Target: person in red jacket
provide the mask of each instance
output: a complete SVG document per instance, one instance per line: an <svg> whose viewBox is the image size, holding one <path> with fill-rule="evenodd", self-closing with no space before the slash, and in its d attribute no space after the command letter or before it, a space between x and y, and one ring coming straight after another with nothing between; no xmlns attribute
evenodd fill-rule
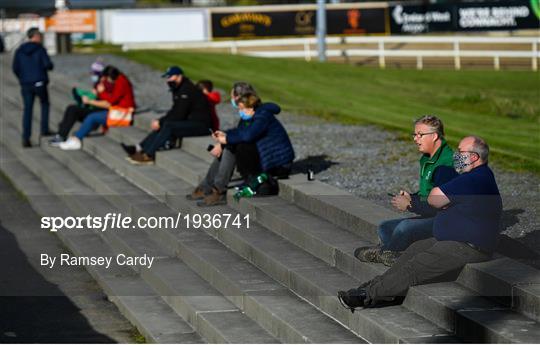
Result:
<svg viewBox="0 0 540 345"><path fill-rule="evenodd" d="M83 103L96 107L105 109L90 113L84 120L79 129L75 134L59 145L62 150L79 150L82 146L82 139L90 133L95 127L100 125L105 126L107 121L108 108L112 106L116 106L124 108L131 108L135 109L136 106L132 86L127 77L123 74L114 66L107 66L103 73L106 77L108 82L112 84L113 86L111 91L106 90L104 85L98 85L96 89L99 98L95 100L91 100L87 97L83 96Z"/></svg>
<svg viewBox="0 0 540 345"><path fill-rule="evenodd" d="M213 91L213 83L209 80L201 80L195 85L203 92L207 99L210 105L212 128L214 132L220 129L220 121L216 111L216 105L221 102L221 94L217 91Z"/></svg>

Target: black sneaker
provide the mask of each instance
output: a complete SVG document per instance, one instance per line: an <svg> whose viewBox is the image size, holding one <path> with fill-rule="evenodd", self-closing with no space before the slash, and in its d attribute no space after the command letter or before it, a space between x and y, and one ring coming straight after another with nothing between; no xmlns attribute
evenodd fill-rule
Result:
<svg viewBox="0 0 540 345"><path fill-rule="evenodd" d="M396 251L384 250L379 254L380 262L382 263L386 266L391 266L394 264L401 254L401 253Z"/></svg>
<svg viewBox="0 0 540 345"><path fill-rule="evenodd" d="M356 249L354 252L354 256L359 260L363 262L369 262L380 263L381 261L380 254L382 249L378 246L364 246L366 247L361 247Z"/></svg>
<svg viewBox="0 0 540 345"><path fill-rule="evenodd" d="M31 148L32 146L32 145L29 139L23 139L22 144L23 148Z"/></svg>
<svg viewBox="0 0 540 345"><path fill-rule="evenodd" d="M361 288L351 289L347 291L339 291L337 295L338 299L344 308L349 309L353 314L356 308L365 307L364 303L367 297L365 289Z"/></svg>
<svg viewBox="0 0 540 345"><path fill-rule="evenodd" d="M54 147L59 147L60 143L61 143L65 141L65 138L64 138L58 134L56 134L53 138L49 140L48 144Z"/></svg>
<svg viewBox="0 0 540 345"><path fill-rule="evenodd" d="M125 152L130 156L136 153L136 146L134 145L127 145L123 143L121 143L121 145Z"/></svg>

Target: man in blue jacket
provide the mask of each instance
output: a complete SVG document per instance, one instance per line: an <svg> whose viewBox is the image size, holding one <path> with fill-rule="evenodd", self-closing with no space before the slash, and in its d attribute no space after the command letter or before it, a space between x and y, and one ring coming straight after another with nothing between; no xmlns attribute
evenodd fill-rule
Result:
<svg viewBox="0 0 540 345"><path fill-rule="evenodd" d="M47 89L47 85L49 81L47 71L52 70L54 66L42 44L43 37L39 29L34 27L27 31L28 42L24 43L16 50L12 68L14 73L19 80L21 87L21 92L24 104L23 123L23 147L31 147L30 136L31 136L32 116L33 103L36 96L40 98L41 112L41 135L46 136L54 134L49 131L49 98Z"/></svg>

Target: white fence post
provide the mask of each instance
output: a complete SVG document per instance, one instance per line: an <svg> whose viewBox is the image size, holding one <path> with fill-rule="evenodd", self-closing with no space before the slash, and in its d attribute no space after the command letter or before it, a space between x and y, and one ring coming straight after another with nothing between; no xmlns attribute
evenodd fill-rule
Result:
<svg viewBox="0 0 540 345"><path fill-rule="evenodd" d="M385 56L384 47L384 43L381 39L378 44L379 52L379 67L383 69L385 68Z"/></svg>
<svg viewBox="0 0 540 345"><path fill-rule="evenodd" d="M537 71L538 67L538 55L537 57L538 49L538 44L536 41L532 43L533 58L532 59L532 69L533 71Z"/></svg>
<svg viewBox="0 0 540 345"><path fill-rule="evenodd" d="M454 55L455 53L454 59L454 63L456 71L461 69L460 50L459 41L455 40L454 43Z"/></svg>
<svg viewBox="0 0 540 345"><path fill-rule="evenodd" d="M500 69L500 59L498 55L494 55L494 69L497 71L501 70Z"/></svg>
<svg viewBox="0 0 540 345"><path fill-rule="evenodd" d="M423 68L423 59L422 55L418 55L417 58L417 68L418 70L422 70Z"/></svg>
<svg viewBox="0 0 540 345"><path fill-rule="evenodd" d="M308 42L307 38L304 42L304 46L305 60L308 62L312 61L311 60L311 56L309 40Z"/></svg>
<svg viewBox="0 0 540 345"><path fill-rule="evenodd" d="M232 41L231 44L230 51L231 49L231 54L233 55L237 55L238 52L237 47L236 41Z"/></svg>

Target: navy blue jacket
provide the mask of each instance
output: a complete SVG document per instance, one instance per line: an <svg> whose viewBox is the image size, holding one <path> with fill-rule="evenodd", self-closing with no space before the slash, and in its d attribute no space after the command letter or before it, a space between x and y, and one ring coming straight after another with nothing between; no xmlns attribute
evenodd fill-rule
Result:
<svg viewBox="0 0 540 345"><path fill-rule="evenodd" d="M12 68L14 73L18 78L21 85L35 84L37 82L42 82L47 83L49 82L47 71L53 69L53 65L43 45L32 42L27 42L23 44L16 50Z"/></svg>
<svg viewBox="0 0 540 345"><path fill-rule="evenodd" d="M285 129L275 116L281 111L280 107L273 103L265 103L257 107L253 117L249 120L241 120L237 128L226 131L227 137L227 144L233 145L244 142L256 142L261 164L261 168L265 171L291 163L295 157L294 151L288 135Z"/></svg>

